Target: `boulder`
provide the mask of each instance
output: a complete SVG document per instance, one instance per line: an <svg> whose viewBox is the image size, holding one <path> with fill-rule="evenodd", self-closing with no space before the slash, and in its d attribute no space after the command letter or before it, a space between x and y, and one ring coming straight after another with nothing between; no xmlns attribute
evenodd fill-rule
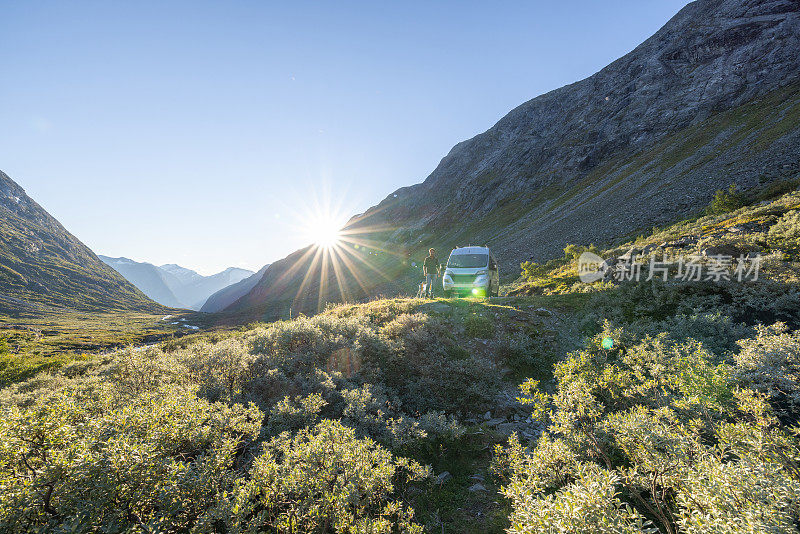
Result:
<svg viewBox="0 0 800 534"><path fill-rule="evenodd" d="M641 254L641 249L634 247L629 249L618 258L621 261L626 262L630 262L634 260L637 255Z"/></svg>
<svg viewBox="0 0 800 534"><path fill-rule="evenodd" d="M701 254L706 257L723 256L728 256L734 258L738 258L742 254L742 250L732 245L726 244L724 245L714 245L705 247L701 250Z"/></svg>
<svg viewBox="0 0 800 534"><path fill-rule="evenodd" d="M447 471L445 471L441 473L436 477L436 482L434 482L438 485L443 485L454 477Z"/></svg>

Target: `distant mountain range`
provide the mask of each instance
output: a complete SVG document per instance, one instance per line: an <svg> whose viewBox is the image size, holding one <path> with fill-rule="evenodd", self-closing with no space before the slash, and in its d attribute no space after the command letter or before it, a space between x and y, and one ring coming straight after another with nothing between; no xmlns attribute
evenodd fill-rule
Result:
<svg viewBox="0 0 800 534"><path fill-rule="evenodd" d="M218 291L209 297L199 311L210 313L221 311L246 294L260 281L269 264L267 264L257 272L248 277Z"/></svg>
<svg viewBox="0 0 800 534"><path fill-rule="evenodd" d="M590 77L536 97L511 111L488 131L455 145L423 183L402 188L348 223L345 233L356 236L360 245L343 247L347 263L360 269L359 277L314 264L315 251L303 249L271 264L258 284L247 294L226 309L264 319L285 316L290 307L297 311L315 311L327 302L408 292L419 279L420 269L411 267L412 260L421 261L428 247L436 247L444 260L452 247L474 243L490 245L507 279L517 277L521 260L543 261L560 255L565 244L607 244L696 214L709 203L715 191L734 183L744 190L757 190L798 174L800 161L800 3L796 0L698 0L687 5L656 33L631 52Z"/></svg>
<svg viewBox="0 0 800 534"><path fill-rule="evenodd" d="M153 312L163 311L163 307L150 299L116 271L105 264L88 248L26 194L24 190L4 173L0 171L0 313L12 314L34 312L41 309L62 308L110 311L131 310Z"/></svg>
<svg viewBox="0 0 800 534"><path fill-rule="evenodd" d="M100 255L100 259L118 272L150 298L166 306L200 310L208 298L217 292L251 277L255 273L245 269L231 267L213 275L204 276L190 269L174 264L155 266L149 263L139 262L123 257L116 258Z"/></svg>

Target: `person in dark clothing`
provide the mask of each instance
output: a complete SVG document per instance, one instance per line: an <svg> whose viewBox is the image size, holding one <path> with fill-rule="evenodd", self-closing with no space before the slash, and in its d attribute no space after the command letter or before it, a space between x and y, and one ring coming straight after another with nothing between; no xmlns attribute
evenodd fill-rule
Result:
<svg viewBox="0 0 800 534"><path fill-rule="evenodd" d="M425 275L426 285L425 291L426 297L431 298L433 297L433 286L440 268L439 261L435 254L435 249L431 248L429 251L429 256L424 259L423 266L423 274Z"/></svg>

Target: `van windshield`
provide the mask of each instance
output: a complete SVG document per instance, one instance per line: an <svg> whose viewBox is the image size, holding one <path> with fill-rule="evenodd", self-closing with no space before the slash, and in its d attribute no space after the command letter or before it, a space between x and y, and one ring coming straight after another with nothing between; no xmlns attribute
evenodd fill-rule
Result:
<svg viewBox="0 0 800 534"><path fill-rule="evenodd" d="M448 260L447 267L456 268L475 268L486 267L489 262L488 254L458 254L456 255L451 255Z"/></svg>

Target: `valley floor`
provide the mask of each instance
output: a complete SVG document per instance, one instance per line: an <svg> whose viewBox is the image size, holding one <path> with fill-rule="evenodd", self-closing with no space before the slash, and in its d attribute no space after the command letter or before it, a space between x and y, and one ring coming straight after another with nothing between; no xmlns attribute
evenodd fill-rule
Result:
<svg viewBox="0 0 800 534"><path fill-rule="evenodd" d="M39 311L12 316L0 314L0 385L15 382L45 370L54 370L72 361L89 359L101 353L112 351L128 346L139 346L157 343L190 334L205 326L208 319L202 315L181 310L168 314L152 314L133 312L96 312L53 309L49 311Z"/></svg>

